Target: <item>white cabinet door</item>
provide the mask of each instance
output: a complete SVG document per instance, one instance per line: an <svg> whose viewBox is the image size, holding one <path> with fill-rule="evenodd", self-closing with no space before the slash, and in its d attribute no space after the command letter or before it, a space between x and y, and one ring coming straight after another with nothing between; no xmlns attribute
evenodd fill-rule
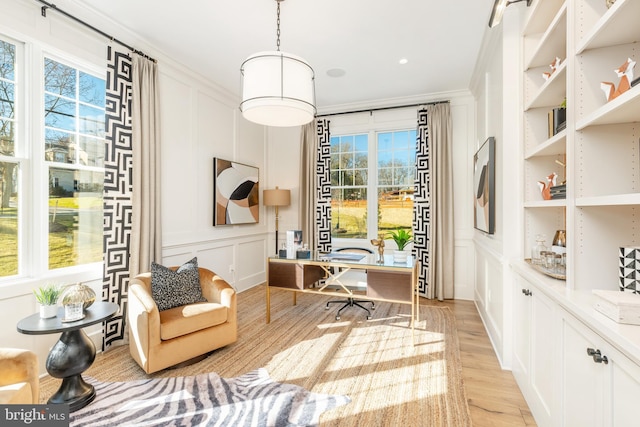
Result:
<svg viewBox="0 0 640 427"><path fill-rule="evenodd" d="M602 406L602 397L604 384L605 370L604 364L594 362L593 357L588 355L587 348L597 349L598 337L567 313L562 318L562 328L563 342L561 354L559 359L563 365L562 412L562 426L569 427L579 426L583 427L594 426L601 426L603 421Z"/></svg>
<svg viewBox="0 0 640 427"><path fill-rule="evenodd" d="M562 320L563 338L562 354L563 372L563 391L562 395L563 409L563 426L570 427L576 426L619 427L634 426L638 425L637 401L640 394L640 367L632 362L582 323L566 312Z"/></svg>
<svg viewBox="0 0 640 427"><path fill-rule="evenodd" d="M512 368L513 374L521 389L528 387L529 380L529 376L531 324L531 286L521 277L516 274L516 286L514 286L513 301L513 347Z"/></svg>
<svg viewBox="0 0 640 427"><path fill-rule="evenodd" d="M556 394L559 384L557 372L558 372L557 349L559 345L558 334L558 321L554 303L535 287L531 287L531 340L530 363L530 381L532 389L536 397L535 413L536 419L540 425L552 425L553 408L557 401Z"/></svg>
<svg viewBox="0 0 640 427"><path fill-rule="evenodd" d="M552 425L552 415L556 412L557 398L557 392L559 385L557 351L559 345L558 320L554 302L548 298L533 284L517 274L513 297L514 308L513 315L513 373L538 424L546 426Z"/></svg>
<svg viewBox="0 0 640 427"><path fill-rule="evenodd" d="M609 360L609 374L610 388L611 392L605 408L605 425L614 427L637 426L640 422L637 407L640 396L640 366L633 363L625 356L620 353L616 350L604 346L602 351Z"/></svg>

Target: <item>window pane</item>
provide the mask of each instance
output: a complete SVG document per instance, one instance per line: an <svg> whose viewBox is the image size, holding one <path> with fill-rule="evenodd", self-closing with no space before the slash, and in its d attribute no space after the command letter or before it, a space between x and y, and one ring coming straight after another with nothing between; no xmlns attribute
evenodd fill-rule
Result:
<svg viewBox="0 0 640 427"><path fill-rule="evenodd" d="M70 147L74 146L74 134L62 131L58 131L50 129L45 129L45 160L48 161L62 163L75 163L75 158L72 152L70 152Z"/></svg>
<svg viewBox="0 0 640 427"><path fill-rule="evenodd" d="M56 168L50 168L49 173L49 268L54 269L102 261L102 216L103 212L102 195L104 176L103 172L95 172Z"/></svg>
<svg viewBox="0 0 640 427"><path fill-rule="evenodd" d="M15 100L15 85L9 81L0 80L0 117L5 118L14 118Z"/></svg>
<svg viewBox="0 0 640 427"><path fill-rule="evenodd" d="M104 163L105 141L102 139L80 136L79 138L80 142L79 163L83 165L103 167Z"/></svg>
<svg viewBox="0 0 640 427"><path fill-rule="evenodd" d="M79 111L80 119L80 132L85 134L104 137L105 133L105 113L103 109L91 107L84 105L80 105Z"/></svg>
<svg viewBox="0 0 640 427"><path fill-rule="evenodd" d="M409 132L407 131L402 131L398 132L394 132L394 138L393 136L394 146L394 150L403 149L404 149L408 148L409 144Z"/></svg>
<svg viewBox="0 0 640 427"><path fill-rule="evenodd" d="M385 235L391 230L399 228L411 229L413 216L413 190L415 170L415 130L407 130L405 131L386 132L378 134L378 208L379 212L378 221L378 233Z"/></svg>
<svg viewBox="0 0 640 427"><path fill-rule="evenodd" d="M364 152L366 153L368 150L368 136L366 135L356 135L355 138L355 151Z"/></svg>
<svg viewBox="0 0 640 427"><path fill-rule="evenodd" d="M359 134L357 135L344 135L331 138L332 150L331 167L332 201L332 235L341 238L367 238L367 222L366 217L367 209L366 194L368 159L368 134Z"/></svg>
<svg viewBox="0 0 640 427"><path fill-rule="evenodd" d="M76 130L75 108L76 106L74 101L56 96L49 95L45 95L45 126L52 127L72 131Z"/></svg>
<svg viewBox="0 0 640 427"><path fill-rule="evenodd" d="M99 78L80 71L79 76L80 80L79 91L79 97L80 101L97 106L101 107L105 105L105 81Z"/></svg>
<svg viewBox="0 0 640 427"><path fill-rule="evenodd" d="M12 276L18 274L18 186L18 165L14 163L0 162L0 277Z"/></svg>
<svg viewBox="0 0 640 427"><path fill-rule="evenodd" d="M15 78L15 67L16 49L14 45L10 43L0 40L0 78L9 80L14 82Z"/></svg>
<svg viewBox="0 0 640 427"><path fill-rule="evenodd" d="M76 77L77 73L76 69L60 63L48 58L45 58L45 68L44 73L45 91L49 92L53 94L60 95L70 98L76 98Z"/></svg>
<svg viewBox="0 0 640 427"><path fill-rule="evenodd" d="M385 235L390 231L399 228L404 228L411 231L413 215L413 187L404 187L400 189L397 187L379 187L378 194L379 213L378 224L378 229L379 233Z"/></svg>
<svg viewBox="0 0 640 427"><path fill-rule="evenodd" d="M0 120L0 154L7 156L15 156L15 126L13 121L9 120Z"/></svg>
<svg viewBox="0 0 640 427"><path fill-rule="evenodd" d="M332 209L332 237L341 238L367 238L367 193L366 188L339 189L335 188L332 191L332 199L331 203Z"/></svg>

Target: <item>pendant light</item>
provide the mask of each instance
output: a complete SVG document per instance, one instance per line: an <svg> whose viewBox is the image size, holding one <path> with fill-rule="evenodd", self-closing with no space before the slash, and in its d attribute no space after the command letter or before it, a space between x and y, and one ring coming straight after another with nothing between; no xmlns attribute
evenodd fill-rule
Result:
<svg viewBox="0 0 640 427"><path fill-rule="evenodd" d="M280 51L280 3L285 0L275 0L277 4L277 51L266 51L253 54L244 61L241 67L242 89L242 101L240 105L240 109L244 117L248 120L262 125L284 127L303 125L312 121L316 113L315 101L314 72L311 66L303 59L297 56Z"/></svg>
<svg viewBox="0 0 640 427"><path fill-rule="evenodd" d="M504 11L506 7L514 3L518 3L525 0L495 0L488 26L491 28L498 25L501 22ZM527 8L532 4L532 0L526 0Z"/></svg>

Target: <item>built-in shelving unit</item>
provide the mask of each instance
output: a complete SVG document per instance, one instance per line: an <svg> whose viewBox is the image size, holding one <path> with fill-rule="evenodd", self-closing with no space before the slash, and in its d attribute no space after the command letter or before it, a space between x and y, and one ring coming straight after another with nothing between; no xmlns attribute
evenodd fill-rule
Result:
<svg viewBox="0 0 640 427"><path fill-rule="evenodd" d="M614 71L630 58L640 63L640 0L618 0L608 9L605 0L534 0L526 12L522 35L523 87L522 115L523 251L527 259L538 234L546 234L548 246L556 230L566 229L567 269L565 282L542 274L524 261L513 262L513 373L539 425L637 425L637 413L629 410L640 391L640 326L619 323L593 309L597 298L591 291L597 289L617 291L619 287L619 247L640 245L640 85L631 88L610 101L601 86L602 81L619 85L620 78ZM558 173L558 181L566 179L567 197L562 200L542 200L537 183L553 172ZM566 99L566 129L549 138L548 113ZM556 58L562 58L561 65L546 81L541 75ZM607 357L607 362L589 356L589 349ZM640 66L636 66L634 78L640 75Z"/></svg>
<svg viewBox="0 0 640 427"><path fill-rule="evenodd" d="M578 290L618 289L617 251L620 246L640 244L640 228L635 219L640 212L640 85L633 87L609 102L601 86L601 82L611 82L617 87L620 79L614 71L629 58L640 62L640 26L636 25L640 12L640 0L618 0L608 9L604 0L539 0L533 2L526 18L523 33L523 112L524 254L528 256L538 234L546 234L548 246L556 229L565 229L567 233L568 258L567 287ZM544 182L551 172L558 173L557 182L567 182L567 200L542 200L538 181ZM549 138L548 112L565 100L567 108L567 128ZM541 75L557 57L563 61L546 81ZM640 71L637 66L636 78Z"/></svg>
<svg viewBox="0 0 640 427"><path fill-rule="evenodd" d="M554 135L550 135L548 113L555 108L559 108L567 97L567 81L569 68L567 58L567 6L564 0L547 0L533 2L523 33L524 76L523 80L524 94L523 120L524 130L524 168L524 254L528 257L537 235L542 234L546 236L548 246L557 229L566 229L566 199L552 200L543 200L539 182L546 183L549 175L553 172L557 173L556 184L566 181L566 169L563 165L567 160L567 129L563 130ZM542 73L551 72L550 65L560 58L560 64L556 64L556 69L546 80Z"/></svg>
<svg viewBox="0 0 640 427"><path fill-rule="evenodd" d="M640 86L634 87L608 102L600 82L610 82L618 86L620 79L614 70L630 58L636 61L640 60L640 27L636 24L640 12L640 2L636 0L618 0L609 9L602 0L576 0L575 5L575 34L569 36L576 40L573 78L575 82L573 97L575 124L569 124L574 142L573 163L574 196L575 209L573 213L573 280L568 284L576 290L607 289L618 290L618 251L620 246L640 244L640 233L636 218L640 211L640 132L638 126L640 119Z"/></svg>

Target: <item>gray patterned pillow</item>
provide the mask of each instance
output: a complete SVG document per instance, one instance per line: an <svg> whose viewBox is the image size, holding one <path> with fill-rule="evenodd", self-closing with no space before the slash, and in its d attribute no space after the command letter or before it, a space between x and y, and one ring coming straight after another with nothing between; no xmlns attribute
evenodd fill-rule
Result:
<svg viewBox="0 0 640 427"><path fill-rule="evenodd" d="M204 302L207 300L203 297L200 283L198 266L196 257L179 267L178 271L173 271L168 268L154 262L152 262L151 269L151 284L152 296L160 311L197 302Z"/></svg>

